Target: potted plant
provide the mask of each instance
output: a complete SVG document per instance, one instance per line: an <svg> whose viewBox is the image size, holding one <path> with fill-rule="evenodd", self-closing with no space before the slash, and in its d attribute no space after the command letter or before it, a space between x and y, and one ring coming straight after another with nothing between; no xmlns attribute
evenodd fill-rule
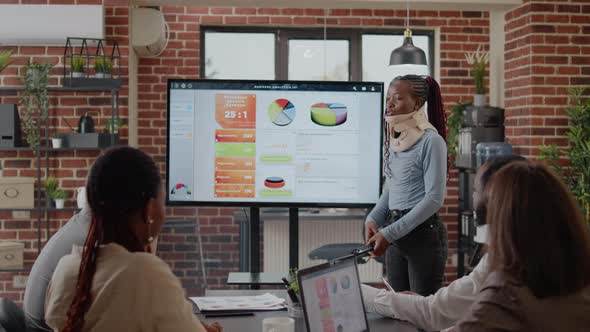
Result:
<svg viewBox="0 0 590 332"><path fill-rule="evenodd" d="M27 64L25 69L24 86L24 90L21 96L21 121L26 141L35 153L40 143L40 135L37 126L38 119L44 119L47 113L49 106L49 100L47 88L49 72L54 65L47 63L44 64L32 62Z"/></svg>
<svg viewBox="0 0 590 332"><path fill-rule="evenodd" d="M586 223L590 226L590 98L584 95L586 88L569 88L569 103L567 110L570 122L566 133L569 143L569 148L565 151L565 155L569 160L568 167L563 167L560 163L561 152L555 144L541 147L540 150L540 159L547 161L563 178L565 182L576 199L584 215Z"/></svg>
<svg viewBox="0 0 590 332"><path fill-rule="evenodd" d="M65 204L65 200L67 196L66 192L62 189L56 189L52 196L53 199L55 203L56 208L59 209L63 209Z"/></svg>
<svg viewBox="0 0 590 332"><path fill-rule="evenodd" d="M10 57L12 56L13 52L10 50L0 51L0 72L1 72L7 67L11 64Z"/></svg>
<svg viewBox="0 0 590 332"><path fill-rule="evenodd" d="M111 78L112 71L113 67L111 60L106 58L97 58L95 61L94 67L95 71L95 77L98 78L104 79L105 78Z"/></svg>
<svg viewBox="0 0 590 332"><path fill-rule="evenodd" d="M46 191L48 197L52 199L55 203L56 208L63 208L65 203L66 193L63 189L58 189L58 181L56 178L50 177L46 179L45 187Z"/></svg>
<svg viewBox="0 0 590 332"><path fill-rule="evenodd" d="M54 133L52 139L52 144L53 148L58 149L62 147L62 145L63 139L61 135L57 133Z"/></svg>
<svg viewBox="0 0 590 332"><path fill-rule="evenodd" d="M105 133L109 135L101 141L105 142L100 147L105 147L114 146L118 145L120 141L119 133L121 128L127 128L127 125L125 124L123 119L118 116L114 118L109 117L106 121L103 128Z"/></svg>
<svg viewBox="0 0 590 332"><path fill-rule="evenodd" d="M113 119L112 117L109 117L105 123L104 127L104 131L107 133L114 134L119 134L119 130L123 128L127 128L127 125L125 124L123 119L118 116Z"/></svg>
<svg viewBox="0 0 590 332"><path fill-rule="evenodd" d="M474 97L474 106L486 106L485 83L486 67L489 62L489 53L481 50L481 44L475 52L466 54L466 59L468 63L471 67L471 71L470 73L473 78L475 82L476 88L476 93Z"/></svg>
<svg viewBox="0 0 590 332"><path fill-rule="evenodd" d="M72 57L72 61L71 65L72 75L73 78L81 78L85 77L84 69L86 64L86 62L83 56L77 55Z"/></svg>
<svg viewBox="0 0 590 332"><path fill-rule="evenodd" d="M471 103L457 103L451 110L450 114L447 120L447 137L448 151L449 155L453 156L458 154L458 148L459 134L463 124L464 118L464 113L467 107Z"/></svg>
<svg viewBox="0 0 590 332"><path fill-rule="evenodd" d="M0 161L0 178L2 176L3 170L2 164Z"/></svg>

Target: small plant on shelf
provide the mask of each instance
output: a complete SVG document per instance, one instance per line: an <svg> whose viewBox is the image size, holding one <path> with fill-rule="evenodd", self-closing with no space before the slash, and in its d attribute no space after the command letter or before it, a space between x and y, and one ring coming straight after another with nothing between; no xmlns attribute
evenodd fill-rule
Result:
<svg viewBox="0 0 590 332"><path fill-rule="evenodd" d="M65 200L67 197L67 193L62 189L58 189L53 193L53 197L52 197L55 202L56 208L61 209L63 208L65 204Z"/></svg>
<svg viewBox="0 0 590 332"><path fill-rule="evenodd" d="M104 127L104 131L107 133L112 134L119 134L119 130L123 128L127 128L127 125L125 124L123 119L117 116L113 119L114 118L109 117L105 123Z"/></svg>
<svg viewBox="0 0 590 332"><path fill-rule="evenodd" d="M468 63L471 67L471 71L470 73L473 78L475 82L476 90L476 94L474 97L474 106L485 106L485 83L486 67L489 62L489 53L482 50L480 45L475 52L471 53L467 53L465 56Z"/></svg>
<svg viewBox="0 0 590 332"><path fill-rule="evenodd" d="M113 69L113 66L111 60L107 58L97 58L94 63L95 75L96 78L111 78L111 74Z"/></svg>
<svg viewBox="0 0 590 332"><path fill-rule="evenodd" d="M0 51L0 72L1 72L7 67L11 64L10 57L12 56L13 52L10 50Z"/></svg>
<svg viewBox="0 0 590 332"><path fill-rule="evenodd" d="M77 78L81 78L85 76L85 69L86 61L83 56L77 55L72 57L72 63L71 67L72 71L72 77Z"/></svg>
<svg viewBox="0 0 590 332"><path fill-rule="evenodd" d="M52 137L52 144L53 148L58 149L62 147L63 139L61 135L57 133L54 133Z"/></svg>
<svg viewBox="0 0 590 332"><path fill-rule="evenodd" d="M52 177L48 177L46 181L45 186L46 192L48 197L52 199L55 203L56 208L60 209L64 207L65 201L67 194L63 189L58 188L58 180Z"/></svg>
<svg viewBox="0 0 590 332"><path fill-rule="evenodd" d="M21 97L21 119L23 130L25 135L25 139L35 153L40 144L40 138L37 120L44 119L48 111L49 105L49 100L47 88L49 74L54 65L47 63L33 63L26 64L24 82L25 88Z"/></svg>

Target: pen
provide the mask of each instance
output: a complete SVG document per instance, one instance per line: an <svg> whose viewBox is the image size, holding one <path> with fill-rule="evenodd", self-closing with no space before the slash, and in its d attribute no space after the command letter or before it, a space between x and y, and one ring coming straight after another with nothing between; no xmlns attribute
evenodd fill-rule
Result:
<svg viewBox="0 0 590 332"><path fill-rule="evenodd" d="M386 279L387 278L382 277L382 279L385 285L388 290L394 292L394 290L391 285L390 285Z"/></svg>
<svg viewBox="0 0 590 332"><path fill-rule="evenodd" d="M209 313L205 314L205 318L212 318L231 317L250 316L254 316L254 312L220 312L218 313Z"/></svg>

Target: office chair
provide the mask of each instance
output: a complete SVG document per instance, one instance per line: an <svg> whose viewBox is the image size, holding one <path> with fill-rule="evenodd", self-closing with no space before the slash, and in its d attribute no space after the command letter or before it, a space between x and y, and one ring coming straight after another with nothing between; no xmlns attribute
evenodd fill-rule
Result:
<svg viewBox="0 0 590 332"><path fill-rule="evenodd" d="M14 302L9 299L5 298L0 298L0 332L27 332L24 313L21 308L17 306Z"/></svg>

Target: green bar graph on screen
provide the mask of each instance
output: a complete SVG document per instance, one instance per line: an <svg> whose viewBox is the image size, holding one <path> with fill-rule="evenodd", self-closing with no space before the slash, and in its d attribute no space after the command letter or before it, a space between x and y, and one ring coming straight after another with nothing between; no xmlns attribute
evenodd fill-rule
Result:
<svg viewBox="0 0 590 332"><path fill-rule="evenodd" d="M255 157L256 150L255 143L215 143L215 153L216 157Z"/></svg>

